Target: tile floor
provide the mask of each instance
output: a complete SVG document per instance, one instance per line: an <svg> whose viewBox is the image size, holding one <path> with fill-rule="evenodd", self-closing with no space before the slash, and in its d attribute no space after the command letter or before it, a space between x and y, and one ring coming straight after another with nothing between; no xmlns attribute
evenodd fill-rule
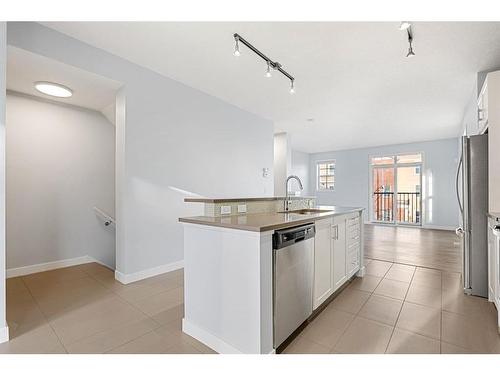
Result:
<svg viewBox="0 0 500 375"><path fill-rule="evenodd" d="M113 271L94 263L9 279L7 283L7 317L12 340L0 345L0 353L214 353L207 347L181 332L181 320L183 313L183 272L176 271L127 285L114 281ZM459 274L366 259L367 276L354 281L286 348L285 353L500 353L500 338L496 330L496 309L484 299L465 296L461 291Z"/></svg>
<svg viewBox="0 0 500 375"><path fill-rule="evenodd" d="M436 353L500 353L500 336L497 332L496 315L495 307L485 299L463 295L461 288L460 274L456 273L375 260L366 259L366 277L356 279L333 300L304 330L284 351L284 353Z"/></svg>
<svg viewBox="0 0 500 375"><path fill-rule="evenodd" d="M115 281L113 271L95 263L83 265L7 279L7 317L11 338L10 342L0 344L0 353L195 353L214 353L211 349L181 332L181 321L183 314L183 270L172 272L128 285L123 285Z"/></svg>

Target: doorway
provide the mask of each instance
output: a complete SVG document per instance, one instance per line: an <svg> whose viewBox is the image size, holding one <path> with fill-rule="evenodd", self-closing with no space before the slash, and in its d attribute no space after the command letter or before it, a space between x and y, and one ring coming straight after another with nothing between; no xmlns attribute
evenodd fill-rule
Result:
<svg viewBox="0 0 500 375"><path fill-rule="evenodd" d="M370 167L371 191L370 193L371 221L377 223L421 226L422 222L422 168L423 160L422 153L416 153L412 154L405 154L378 156L370 158Z"/></svg>

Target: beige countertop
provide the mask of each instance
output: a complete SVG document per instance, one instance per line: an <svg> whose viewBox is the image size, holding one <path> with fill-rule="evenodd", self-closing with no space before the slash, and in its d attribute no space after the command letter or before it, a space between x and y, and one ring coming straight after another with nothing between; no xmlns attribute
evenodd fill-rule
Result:
<svg viewBox="0 0 500 375"><path fill-rule="evenodd" d="M332 216L355 212L364 210L363 208L357 207L325 206L318 206L313 209L326 210L322 212L305 214L299 214L292 211L289 213L264 213L241 215L216 217L200 216L179 218L179 222L220 227L236 229L257 232L261 232L285 228L312 222L317 220Z"/></svg>
<svg viewBox="0 0 500 375"><path fill-rule="evenodd" d="M188 198L184 198L184 202L208 203L213 203L236 202L240 202L247 201L245 202L260 201L270 201L283 200L286 198L284 197L267 197L233 198L208 198L198 197ZM289 200L304 199L314 199L317 197L311 196L289 196Z"/></svg>

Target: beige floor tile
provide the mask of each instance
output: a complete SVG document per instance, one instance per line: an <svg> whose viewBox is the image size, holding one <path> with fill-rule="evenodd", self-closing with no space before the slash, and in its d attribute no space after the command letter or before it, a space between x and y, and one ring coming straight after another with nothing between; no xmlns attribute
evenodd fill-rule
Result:
<svg viewBox="0 0 500 375"><path fill-rule="evenodd" d="M388 347L386 353L397 354L440 354L440 341L433 339L407 331L396 328L394 331Z"/></svg>
<svg viewBox="0 0 500 375"><path fill-rule="evenodd" d="M183 295L184 291L182 287L180 287L170 290L136 301L131 303L142 311L150 316L156 315L163 311L168 310L179 305L183 303Z"/></svg>
<svg viewBox="0 0 500 375"><path fill-rule="evenodd" d="M387 279L383 279L374 291L374 294L381 295L387 297L404 300L407 291L409 286L409 283L393 280Z"/></svg>
<svg viewBox="0 0 500 375"><path fill-rule="evenodd" d="M328 347L307 339L305 337L299 336L291 343L285 348L282 354L329 354L329 350Z"/></svg>
<svg viewBox="0 0 500 375"><path fill-rule="evenodd" d="M357 353L361 354L380 353L384 353L391 336L393 328L389 326L370 320L359 317L357 316L342 336L337 344L334 348L334 350L340 353Z"/></svg>
<svg viewBox="0 0 500 375"><path fill-rule="evenodd" d="M364 305L360 311L358 315L365 318L373 320L392 326L394 326L396 322L402 306L403 301L382 296L372 295Z"/></svg>
<svg viewBox="0 0 500 375"><path fill-rule="evenodd" d="M23 277L13 277L15 278L10 278L6 279L6 295L13 294L18 292L22 292L27 291L27 288L22 278Z"/></svg>
<svg viewBox="0 0 500 375"><path fill-rule="evenodd" d="M464 295L463 290L443 289L442 299L443 309L445 311L466 315L476 315L481 313L483 305L489 302L484 298L473 296Z"/></svg>
<svg viewBox="0 0 500 375"><path fill-rule="evenodd" d="M0 353L11 354L19 353L20 354L37 354L54 353L65 352L64 349L52 329L47 323L22 334L5 343L0 344Z"/></svg>
<svg viewBox="0 0 500 375"><path fill-rule="evenodd" d="M395 263L394 263L385 276L386 279L389 279L403 282L410 283L412 279L415 270L414 266L403 265Z"/></svg>
<svg viewBox="0 0 500 375"><path fill-rule="evenodd" d="M439 309L407 302L404 302L400 315L397 322L396 327L432 338L439 340L441 333L441 310Z"/></svg>
<svg viewBox="0 0 500 375"><path fill-rule="evenodd" d="M181 321L184 316L184 304L181 304L153 315L150 317L161 325L163 325L169 323L173 321Z"/></svg>
<svg viewBox="0 0 500 375"><path fill-rule="evenodd" d="M445 290L458 290L462 291L463 289L462 281L461 276L459 273L447 272L443 272L442 275L442 289Z"/></svg>
<svg viewBox="0 0 500 375"><path fill-rule="evenodd" d="M353 314L357 314L361 308L368 299L370 297L370 293L357 290L349 288L347 288L338 296L331 302L325 310L334 309L346 312Z"/></svg>
<svg viewBox="0 0 500 375"><path fill-rule="evenodd" d="M473 350L459 347L460 346L453 345L442 341L441 344L441 354L480 354Z"/></svg>
<svg viewBox="0 0 500 375"><path fill-rule="evenodd" d="M364 258L363 261L363 265L365 266L369 264L372 260L373 259L368 258Z"/></svg>
<svg viewBox="0 0 500 375"><path fill-rule="evenodd" d="M417 268L414 275L412 281L413 284L417 284L426 286L437 289L440 289L442 285L442 271L418 267Z"/></svg>
<svg viewBox="0 0 500 375"><path fill-rule="evenodd" d="M379 277L384 277L384 276L391 267L393 263L375 260L372 260L366 267L366 275L369 275Z"/></svg>
<svg viewBox="0 0 500 375"><path fill-rule="evenodd" d="M442 341L466 349L481 353L488 353L492 352L495 344L494 336L490 335L491 330L487 329L485 323L481 318L481 314L474 317L443 311L442 318L442 322L443 326L442 331ZM495 331L495 336L499 336L498 335Z"/></svg>
<svg viewBox="0 0 500 375"><path fill-rule="evenodd" d="M114 274L113 270L105 266L95 262L90 262L92 263L83 264L77 267L82 270L89 275L98 275L106 273L109 273Z"/></svg>
<svg viewBox="0 0 500 375"><path fill-rule="evenodd" d="M180 342L188 344L193 347L200 352L204 354L217 354L216 352L201 342L186 334L182 330L182 321L173 321L156 329L157 333L169 336L169 338L174 344L179 345Z"/></svg>
<svg viewBox="0 0 500 375"><path fill-rule="evenodd" d="M67 312L81 308L95 301L98 301L110 296L111 292L94 279L88 277L80 279L71 280L53 285L47 289L46 288L36 289L36 293L32 292L37 303L44 314L50 320L56 319L59 316ZM29 288L31 292L32 287Z"/></svg>
<svg viewBox="0 0 500 375"><path fill-rule="evenodd" d="M411 284L406 297L406 301L414 303L432 307L441 309L442 301L442 295L441 288L436 289L422 284Z"/></svg>
<svg viewBox="0 0 500 375"><path fill-rule="evenodd" d="M382 278L374 276L366 275L363 277L358 277L355 279L353 281L349 286L349 288L350 288L367 292L373 292L378 285L382 279Z"/></svg>
<svg viewBox="0 0 500 375"><path fill-rule="evenodd" d="M148 280L145 282L140 282L127 285L127 287L116 290L117 294L124 299L130 302L138 301L155 295L164 292L180 287L179 286L175 279L160 279L155 282Z"/></svg>
<svg viewBox="0 0 500 375"><path fill-rule="evenodd" d="M74 310L68 311L62 314L50 322L52 326L64 345L68 345L77 341L95 334L115 327L126 323L145 318L145 314L125 301L114 295L109 295L107 297L94 301Z"/></svg>
<svg viewBox="0 0 500 375"><path fill-rule="evenodd" d="M144 319L137 320L120 325L110 329L105 330L77 341L66 346L69 353L93 353L95 354L104 353L127 343L159 327L158 323L149 318L142 318Z"/></svg>
<svg viewBox="0 0 500 375"><path fill-rule="evenodd" d="M332 349L354 318L354 314L332 309L326 309L308 325L303 332L303 337L307 339Z"/></svg>
<svg viewBox="0 0 500 375"><path fill-rule="evenodd" d="M82 270L79 266L70 267L62 268L44 272L36 273L24 276L23 275L23 279L28 287L48 283L56 283L65 282L71 280L88 277L88 274Z"/></svg>
<svg viewBox="0 0 500 375"><path fill-rule="evenodd" d="M21 289L16 293L12 293L7 296L6 310L7 314L7 320L9 328L9 332L11 339L40 326L47 324L48 322L36 303L27 289L23 290Z"/></svg>
<svg viewBox="0 0 500 375"><path fill-rule="evenodd" d="M164 330L163 331L155 330L114 349L108 353L137 354L201 354L201 352L181 338L175 335L169 333Z"/></svg>

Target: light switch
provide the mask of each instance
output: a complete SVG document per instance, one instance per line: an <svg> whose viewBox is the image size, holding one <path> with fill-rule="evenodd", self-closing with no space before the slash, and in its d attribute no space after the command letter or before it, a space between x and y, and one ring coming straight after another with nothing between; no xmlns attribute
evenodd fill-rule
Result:
<svg viewBox="0 0 500 375"><path fill-rule="evenodd" d="M221 205L220 212L222 215L227 214L231 214L231 206L222 206Z"/></svg>

